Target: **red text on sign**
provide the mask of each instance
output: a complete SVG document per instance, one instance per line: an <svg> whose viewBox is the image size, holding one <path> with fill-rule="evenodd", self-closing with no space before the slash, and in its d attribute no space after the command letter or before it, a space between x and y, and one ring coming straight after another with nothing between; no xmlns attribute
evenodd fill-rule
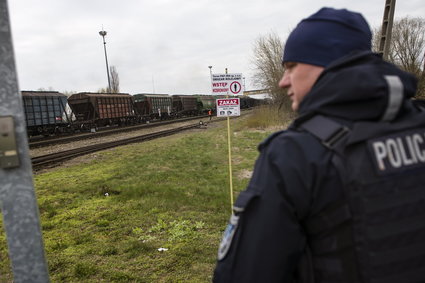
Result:
<svg viewBox="0 0 425 283"><path fill-rule="evenodd" d="M218 106L228 106L239 105L238 100L239 99L226 99L224 100L218 100Z"/></svg>
<svg viewBox="0 0 425 283"><path fill-rule="evenodd" d="M225 87L227 84L228 83L213 83L213 87Z"/></svg>

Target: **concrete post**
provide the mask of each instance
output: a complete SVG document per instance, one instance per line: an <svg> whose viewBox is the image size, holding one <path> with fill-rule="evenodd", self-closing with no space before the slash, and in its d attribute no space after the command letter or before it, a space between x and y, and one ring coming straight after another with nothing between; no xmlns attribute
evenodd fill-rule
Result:
<svg viewBox="0 0 425 283"><path fill-rule="evenodd" d="M11 261L14 278L14 282L49 282L49 276L44 251L37 204L33 185L31 161L29 155L29 150L21 95L18 86L9 19L7 0L0 0L0 124L2 133L0 147L0 201L4 226L6 231L9 255Z"/></svg>

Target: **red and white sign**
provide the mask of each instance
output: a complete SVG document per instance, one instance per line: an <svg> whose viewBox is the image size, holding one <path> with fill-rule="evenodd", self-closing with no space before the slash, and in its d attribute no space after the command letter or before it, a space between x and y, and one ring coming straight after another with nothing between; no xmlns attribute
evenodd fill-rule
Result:
<svg viewBox="0 0 425 283"><path fill-rule="evenodd" d="M240 99L238 98L227 98L225 99L216 99L217 118L218 117L225 117L236 116L240 116Z"/></svg>
<svg viewBox="0 0 425 283"><path fill-rule="evenodd" d="M242 88L241 84L237 81L233 81L230 85L230 89L231 93L235 94L239 94L241 92Z"/></svg>
<svg viewBox="0 0 425 283"><path fill-rule="evenodd" d="M242 93L242 73L235 73L233 74L212 74L211 80L212 82L212 91L213 95L237 95Z"/></svg>

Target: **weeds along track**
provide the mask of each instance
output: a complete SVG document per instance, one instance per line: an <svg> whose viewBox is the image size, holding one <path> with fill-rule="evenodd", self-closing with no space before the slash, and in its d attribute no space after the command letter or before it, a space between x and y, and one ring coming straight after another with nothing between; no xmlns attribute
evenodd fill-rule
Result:
<svg viewBox="0 0 425 283"><path fill-rule="evenodd" d="M198 120L198 119L207 117L209 116L197 116L193 117L171 120L163 122L155 122L146 124L131 126L106 129L94 133L90 133L76 134L72 135L63 137L56 137L38 140L39 141L30 141L29 148L38 148L58 144L87 139L94 138L126 132L142 129L157 127L166 125L176 123L193 120Z"/></svg>
<svg viewBox="0 0 425 283"><path fill-rule="evenodd" d="M34 169L39 169L45 166L54 164L68 159L87 154L102 150L137 142L141 142L150 140L171 135L190 129L197 128L201 126L198 122L197 124L189 125L176 128L148 134L115 141L87 146L69 150L59 152L36 157L31 158L32 164Z"/></svg>

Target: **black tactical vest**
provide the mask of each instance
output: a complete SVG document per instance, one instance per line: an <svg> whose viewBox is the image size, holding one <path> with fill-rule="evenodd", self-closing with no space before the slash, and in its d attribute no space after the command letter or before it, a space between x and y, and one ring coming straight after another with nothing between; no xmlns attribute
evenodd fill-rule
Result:
<svg viewBox="0 0 425 283"><path fill-rule="evenodd" d="M425 112L397 122L355 123L349 128L324 116L315 116L303 123L298 127L311 133L333 152L332 162L338 172L344 185L345 199L331 205L319 214L306 220L304 225L307 235L309 249L315 282L352 282L393 283L425 282Z"/></svg>

